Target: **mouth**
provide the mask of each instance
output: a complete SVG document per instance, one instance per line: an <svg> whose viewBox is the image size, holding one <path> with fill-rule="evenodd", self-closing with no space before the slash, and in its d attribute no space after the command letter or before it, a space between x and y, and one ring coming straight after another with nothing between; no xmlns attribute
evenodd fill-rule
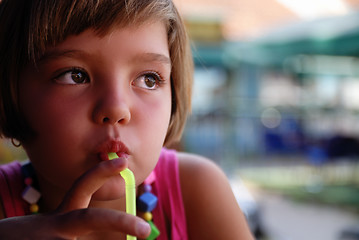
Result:
<svg viewBox="0 0 359 240"><path fill-rule="evenodd" d="M109 160L108 155L108 153L113 152L115 152L119 157L123 157L127 158L129 154L129 151L127 147L123 142L115 140L111 140L103 143L98 147L96 152L99 153L100 159L103 161L107 161Z"/></svg>

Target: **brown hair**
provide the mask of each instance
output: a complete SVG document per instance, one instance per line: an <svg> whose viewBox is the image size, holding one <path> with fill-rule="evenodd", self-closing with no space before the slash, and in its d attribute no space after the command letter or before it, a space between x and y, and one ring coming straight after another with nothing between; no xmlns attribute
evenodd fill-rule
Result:
<svg viewBox="0 0 359 240"><path fill-rule="evenodd" d="M191 96L193 63L187 36L181 17L171 0L44 0L0 0L0 135L17 139L22 142L31 139L32 131L19 110L18 93L19 74L30 61L36 62L44 53L47 47L56 45L65 40L66 36L78 34L89 28L93 28L100 35L105 35L115 28L140 24L146 21L162 21L166 24L172 68L171 72L172 100L172 115L165 142L166 145L179 139L182 133L191 104Z"/></svg>

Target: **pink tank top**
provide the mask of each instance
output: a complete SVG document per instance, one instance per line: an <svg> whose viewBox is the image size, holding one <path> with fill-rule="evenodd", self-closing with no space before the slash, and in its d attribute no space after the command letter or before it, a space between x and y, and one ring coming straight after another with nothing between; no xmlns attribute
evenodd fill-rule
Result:
<svg viewBox="0 0 359 240"><path fill-rule="evenodd" d="M3 207L5 211L5 216L8 217L21 216L26 215L25 210L27 206L26 202L22 200L21 195L22 192L25 187L23 184L23 178L21 170L21 166L19 162L15 161L15 162L0 166L0 200L2 200Z"/></svg>
<svg viewBox="0 0 359 240"><path fill-rule="evenodd" d="M164 240L170 239L175 240L184 240L188 239L187 234L187 229L185 213L180 185L178 160L176 151L163 148L157 165L154 170L146 180L148 182L152 182L153 189L152 191L158 198L158 205L153 211L153 221L160 231L161 233L157 240ZM28 206L26 202L22 200L21 195L22 192L25 187L23 180L20 163L15 161L15 162L0 166L0 198L2 201L6 217L22 216L28 214Z"/></svg>
<svg viewBox="0 0 359 240"><path fill-rule="evenodd" d="M164 240L168 239L177 240L187 240L187 229L185 212L180 184L178 159L176 151L163 148L158 162L153 172L155 177L153 193L158 197L159 205L153 210L154 222L159 229L161 233L157 240Z"/></svg>

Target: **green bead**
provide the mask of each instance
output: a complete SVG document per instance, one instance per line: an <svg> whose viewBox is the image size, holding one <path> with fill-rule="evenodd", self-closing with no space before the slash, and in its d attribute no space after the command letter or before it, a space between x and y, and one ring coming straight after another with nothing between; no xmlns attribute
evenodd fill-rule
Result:
<svg viewBox="0 0 359 240"><path fill-rule="evenodd" d="M146 238L146 240L153 240L157 238L160 234L160 233L158 229L152 221L148 221L149 225L150 223L151 231L151 235L150 233L149 237Z"/></svg>

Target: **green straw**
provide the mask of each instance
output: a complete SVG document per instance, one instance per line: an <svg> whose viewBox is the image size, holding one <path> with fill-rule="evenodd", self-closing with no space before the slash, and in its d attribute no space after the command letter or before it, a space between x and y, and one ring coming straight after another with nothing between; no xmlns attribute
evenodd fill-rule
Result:
<svg viewBox="0 0 359 240"><path fill-rule="evenodd" d="M133 173L130 169L126 168L120 172L120 174L124 180L125 181L126 193L126 213L136 216L136 191L135 178ZM108 156L109 160L112 160L119 157L118 156L117 154L112 152L113 153L108 153ZM127 240L136 240L137 238L133 236L129 235L127 235Z"/></svg>

